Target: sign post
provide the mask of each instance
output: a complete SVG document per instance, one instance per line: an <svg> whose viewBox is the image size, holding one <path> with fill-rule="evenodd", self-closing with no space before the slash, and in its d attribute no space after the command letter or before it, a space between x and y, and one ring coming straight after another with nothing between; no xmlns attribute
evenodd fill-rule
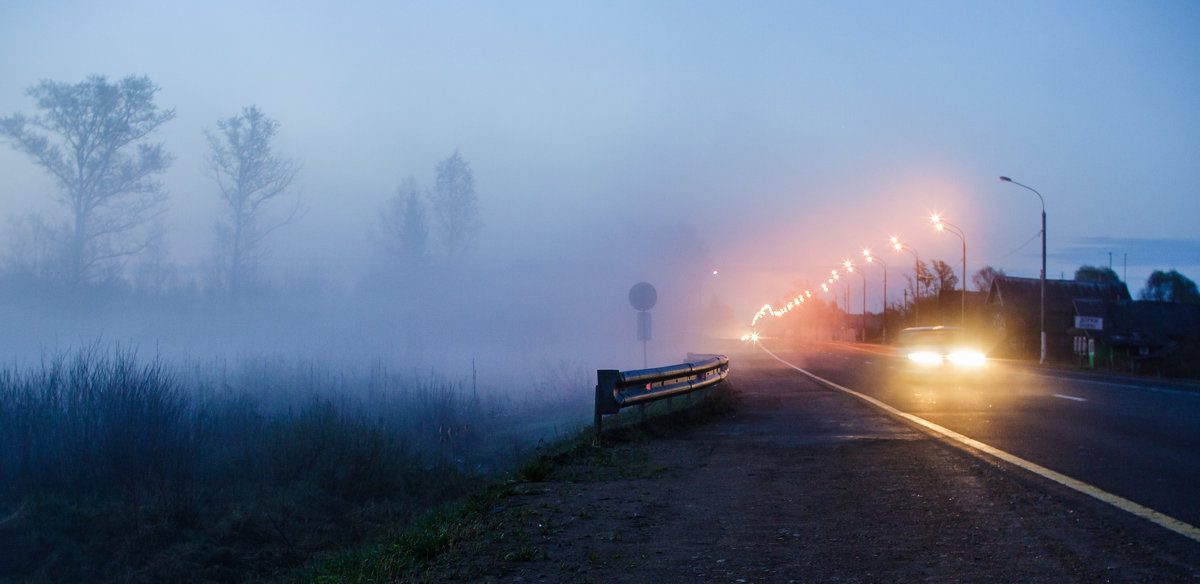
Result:
<svg viewBox="0 0 1200 584"><path fill-rule="evenodd" d="M643 352L644 368L648 368L648 361L647 342L652 338L652 329L650 309L657 303L657 290L650 284L643 281L634 285L630 290L628 296L631 304L637 311L637 339L643 342Z"/></svg>

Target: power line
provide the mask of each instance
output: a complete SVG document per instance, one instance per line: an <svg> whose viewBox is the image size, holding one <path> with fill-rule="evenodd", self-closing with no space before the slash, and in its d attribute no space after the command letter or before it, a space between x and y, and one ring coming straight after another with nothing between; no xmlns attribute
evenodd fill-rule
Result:
<svg viewBox="0 0 1200 584"><path fill-rule="evenodd" d="M1008 258L1012 256L1040 238L1041 234L1040 229L1028 240L1016 248L1004 255L978 261L979 263L990 264Z"/></svg>

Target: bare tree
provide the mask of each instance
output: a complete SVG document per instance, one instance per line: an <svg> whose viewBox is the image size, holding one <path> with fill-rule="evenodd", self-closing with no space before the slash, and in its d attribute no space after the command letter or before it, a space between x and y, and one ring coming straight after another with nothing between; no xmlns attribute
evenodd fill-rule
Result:
<svg viewBox="0 0 1200 584"><path fill-rule="evenodd" d="M932 290L934 277L929 268L929 265L925 261L920 261L915 264L916 271L915 277L906 275L905 278L908 284L908 289L914 299L922 297L929 294Z"/></svg>
<svg viewBox="0 0 1200 584"><path fill-rule="evenodd" d="M218 133L204 132L210 145L209 169L220 191L224 211L216 226L218 241L218 262L224 283L233 294L241 292L253 276L262 252L262 244L266 237L275 230L292 222L300 216L303 208L299 197L293 199L287 212L271 221L266 221L265 212L268 204L286 193L300 168L298 162L272 154L271 143L278 130L278 122L268 118L255 106L243 108L241 114L217 122Z"/></svg>
<svg viewBox="0 0 1200 584"><path fill-rule="evenodd" d="M482 228L482 224L479 215L474 176L468 164L456 149L454 153L436 165L436 182L432 196L434 209L438 220L441 240L448 255L452 257L461 255L473 247Z"/></svg>
<svg viewBox="0 0 1200 584"><path fill-rule="evenodd" d="M380 210L380 228L382 235L382 243L388 256L410 265L419 263L424 260L427 254L429 229L427 215L427 205L414 177L409 177L398 187L396 195Z"/></svg>
<svg viewBox="0 0 1200 584"><path fill-rule="evenodd" d="M118 274L126 259L144 249L147 240L138 236L137 229L162 212L165 196L155 176L166 171L173 159L160 144L147 143L146 138L174 116L174 109L159 111L152 100L158 89L147 77L130 76L110 85L104 76L94 75L75 85L44 80L27 91L43 114L29 119L19 113L0 120L0 135L9 138L16 149L26 153L56 179L63 196L58 200L70 211L70 220L52 231L63 256L61 272L72 287L82 286L104 275Z"/></svg>
<svg viewBox="0 0 1200 584"><path fill-rule="evenodd" d="M998 277L1002 277L1006 275L1004 271L993 267L989 265L982 268L972 276L972 280L977 290L986 292L990 290L992 282Z"/></svg>
<svg viewBox="0 0 1200 584"><path fill-rule="evenodd" d="M932 260L931 264L934 274L933 285L937 287L931 290L934 294L944 291L954 291L959 281L958 277L954 273L953 268L946 262L939 260Z"/></svg>

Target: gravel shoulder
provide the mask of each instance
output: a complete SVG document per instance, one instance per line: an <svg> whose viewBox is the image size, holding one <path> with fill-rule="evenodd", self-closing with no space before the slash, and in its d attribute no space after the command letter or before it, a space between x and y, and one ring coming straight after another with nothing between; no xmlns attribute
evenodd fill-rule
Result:
<svg viewBox="0 0 1200 584"><path fill-rule="evenodd" d="M1200 544L1042 479L964 451L891 418L851 396L823 388L759 354L740 355L724 390L734 395L734 409L710 421L647 439L609 439L607 459L564 459L543 481L515 483L474 530L466 531L426 571L403 580L487 582L1046 582L1200 582Z"/></svg>

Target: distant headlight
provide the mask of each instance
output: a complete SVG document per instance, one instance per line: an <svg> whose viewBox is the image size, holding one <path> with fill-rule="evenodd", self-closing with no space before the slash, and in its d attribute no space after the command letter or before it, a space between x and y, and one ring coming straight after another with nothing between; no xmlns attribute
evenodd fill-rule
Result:
<svg viewBox="0 0 1200 584"><path fill-rule="evenodd" d="M920 351L908 353L908 359L917 363L924 365L936 365L940 364L942 360L942 356L939 353Z"/></svg>
<svg viewBox="0 0 1200 584"><path fill-rule="evenodd" d="M967 350L958 350L950 353L947 358L950 362L957 366L981 366L985 361L985 356L981 353L977 351Z"/></svg>

